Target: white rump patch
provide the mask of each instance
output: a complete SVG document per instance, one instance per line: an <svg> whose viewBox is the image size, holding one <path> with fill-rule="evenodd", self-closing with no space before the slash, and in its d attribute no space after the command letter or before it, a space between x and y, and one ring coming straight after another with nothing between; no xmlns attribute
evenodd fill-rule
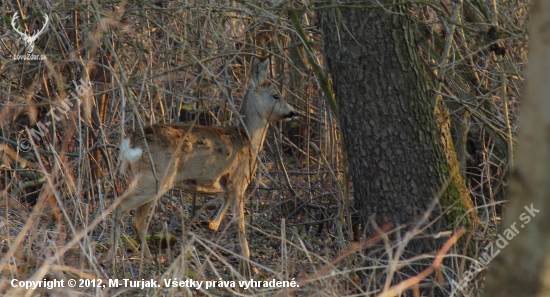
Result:
<svg viewBox="0 0 550 297"><path fill-rule="evenodd" d="M120 157L122 161L121 166L120 172L123 174L127 172L128 167L133 163L137 161L141 158L142 154L142 149L138 147L139 148L130 148L130 140L128 137L127 139L123 139L120 145Z"/></svg>

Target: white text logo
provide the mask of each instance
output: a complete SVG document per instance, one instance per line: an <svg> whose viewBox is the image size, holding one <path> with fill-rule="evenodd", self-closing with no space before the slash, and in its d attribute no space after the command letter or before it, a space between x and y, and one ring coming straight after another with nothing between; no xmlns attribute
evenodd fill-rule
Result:
<svg viewBox="0 0 550 297"><path fill-rule="evenodd" d="M14 60L45 60L45 55L36 55L32 54L34 48L35 42L38 38L45 30L47 26L49 21L49 17L44 13L45 22L43 26L40 30L35 30L31 36L27 35L27 33L17 29L16 21L19 17L17 12L13 15L11 23L12 27L21 37L25 44L27 55L18 55L14 56Z"/></svg>

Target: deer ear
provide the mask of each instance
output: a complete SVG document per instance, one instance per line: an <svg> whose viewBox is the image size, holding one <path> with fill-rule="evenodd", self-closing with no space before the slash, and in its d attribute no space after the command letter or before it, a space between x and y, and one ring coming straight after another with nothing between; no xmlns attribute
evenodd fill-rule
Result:
<svg viewBox="0 0 550 297"><path fill-rule="evenodd" d="M252 84L257 85L265 81L266 80L270 65L270 60L268 59L264 62L262 63L256 58L255 57L252 63L252 69L251 80Z"/></svg>

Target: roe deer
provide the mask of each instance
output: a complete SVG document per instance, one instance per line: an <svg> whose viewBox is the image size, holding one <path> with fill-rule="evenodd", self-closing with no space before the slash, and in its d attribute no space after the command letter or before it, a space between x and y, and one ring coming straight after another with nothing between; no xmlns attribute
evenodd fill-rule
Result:
<svg viewBox="0 0 550 297"><path fill-rule="evenodd" d="M213 220L205 222L206 228L213 231L217 230L230 203L238 223L238 236L242 256L248 260L250 256L245 230L244 206L245 192L257 167L257 153L261 150L269 123L294 116L295 112L287 102L281 98L275 86L266 79L269 68L269 60L263 63L254 58L249 86L242 103L241 111L245 127L221 127L175 124L169 125L159 124L143 128L149 151L142 146L143 141L137 133L130 139L124 139L120 146L121 169L123 173L129 168L134 179L139 178L138 182L131 192L121 201L114 214L114 224L112 232L112 246L108 257L114 261L122 216L129 210L138 207L134 221L134 227L145 257L152 257L145 239L146 233L146 219L155 199L171 188L177 188L200 194L219 194L224 196L223 203ZM250 267L241 261L240 272L250 273Z"/></svg>

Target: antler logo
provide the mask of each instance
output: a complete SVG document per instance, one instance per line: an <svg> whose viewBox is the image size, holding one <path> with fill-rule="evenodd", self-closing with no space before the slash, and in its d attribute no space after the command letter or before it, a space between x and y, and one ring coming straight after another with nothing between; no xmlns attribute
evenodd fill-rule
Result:
<svg viewBox="0 0 550 297"><path fill-rule="evenodd" d="M31 37L24 32L18 30L16 25L15 23L19 16L18 17L18 12L17 12L13 15L11 23L12 27L17 33L21 35L21 37L25 43L26 45L26 50L28 54L32 54L34 47L34 43L38 38L44 31L46 28L49 21L49 17L45 14L44 13L45 22L42 28L37 33L36 29Z"/></svg>

